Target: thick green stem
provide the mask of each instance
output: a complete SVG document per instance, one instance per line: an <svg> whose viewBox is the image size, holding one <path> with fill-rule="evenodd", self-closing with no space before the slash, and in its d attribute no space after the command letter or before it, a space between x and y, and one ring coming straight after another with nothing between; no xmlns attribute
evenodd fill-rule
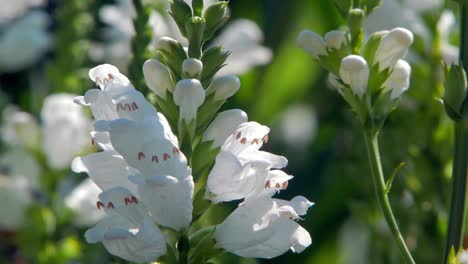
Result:
<svg viewBox="0 0 468 264"><path fill-rule="evenodd" d="M466 197L467 175L468 145L468 128L464 121L455 122L455 133L454 156L452 174L452 189L450 213L445 252L445 262L447 262L448 256L452 247L453 247L456 253L462 245L463 237Z"/></svg>
<svg viewBox="0 0 468 264"><path fill-rule="evenodd" d="M380 157L378 141L378 133L371 130L364 132L364 137L368 154L375 190L378 202L380 206L392 235L406 263L415 263L408 248L407 247L398 227L396 220L393 214L386 190L386 184L381 164Z"/></svg>
<svg viewBox="0 0 468 264"><path fill-rule="evenodd" d="M452 173L452 190L450 211L444 259L446 264L447 263L451 248L453 247L456 253L463 246L462 241L463 241L464 221L466 206L466 196L468 149L468 133L466 99L465 97L465 106L462 111L462 119L455 122L455 132L454 153ZM459 49L460 53L460 60L465 70L467 69L468 63L468 41L466 41L468 26L468 8L465 2L460 2L460 6L461 24L460 22L461 41Z"/></svg>

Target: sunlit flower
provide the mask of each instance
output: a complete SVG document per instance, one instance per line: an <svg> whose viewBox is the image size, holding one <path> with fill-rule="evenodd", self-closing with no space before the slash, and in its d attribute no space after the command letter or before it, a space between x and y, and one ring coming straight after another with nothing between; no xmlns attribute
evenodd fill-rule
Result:
<svg viewBox="0 0 468 264"><path fill-rule="evenodd" d="M215 164L208 177L207 186L208 196L211 201L216 202L227 201L253 197L259 195L271 196L279 190L284 189L287 185L287 181L293 177L278 170L269 170L273 168L281 168L286 166L287 162L286 158L263 151L258 150L262 147L264 142L267 142L270 129L255 122L248 122L240 125L224 142L219 153L216 158Z"/></svg>
<svg viewBox="0 0 468 264"><path fill-rule="evenodd" d="M97 203L97 207L105 212L106 216L94 227L85 232L85 237L88 243L93 243L102 242L105 248L112 254L120 257L129 261L142 262L146 262L153 261L166 253L166 242L164 236L158 228L154 225L152 220L146 209L132 193L126 189L121 187L117 187L101 193Z"/></svg>
<svg viewBox="0 0 468 264"><path fill-rule="evenodd" d="M215 237L217 245L235 254L243 257L266 258L273 258L283 254L290 249L296 253L300 253L313 242L308 232L295 221L307 213L307 209L314 204L301 196L297 196L290 201L267 198L252 200L243 203L216 228Z"/></svg>
<svg viewBox="0 0 468 264"><path fill-rule="evenodd" d="M369 76L369 67L366 61L363 57L356 55L349 55L342 60L340 67L340 76L344 83L349 85L355 95L362 97L365 93L367 89L368 82Z"/></svg>
<svg viewBox="0 0 468 264"><path fill-rule="evenodd" d="M233 109L220 112L210 124L206 130L203 136L203 141L213 141L212 146L213 148L220 147L228 137L231 134L236 130L239 125L248 121L247 114L243 111L239 109Z"/></svg>
<svg viewBox="0 0 468 264"><path fill-rule="evenodd" d="M103 211L96 208L96 202L98 199L98 195L103 191L90 179L86 179L77 186L66 196L64 200L66 205L74 212L75 216L73 219L73 223L79 226L88 226L94 224L98 221L104 217Z"/></svg>
<svg viewBox="0 0 468 264"><path fill-rule="evenodd" d="M0 25L4 24L10 20L15 18L24 14L31 8L38 7L43 5L45 1L43 0L17 0L15 1L10 2L7 4L3 5L0 11Z"/></svg>
<svg viewBox="0 0 468 264"><path fill-rule="evenodd" d="M45 98L41 114L42 124L43 144L43 150L47 157L49 165L55 169L63 169L68 167L72 159L86 147L89 146L89 141L90 121L79 106L73 103L73 99L77 96L70 94L54 94Z"/></svg>
<svg viewBox="0 0 468 264"><path fill-rule="evenodd" d="M391 92L391 99L395 99L399 97L409 88L411 71L411 66L407 62L403 60L399 60L395 66L392 72L384 84Z"/></svg>

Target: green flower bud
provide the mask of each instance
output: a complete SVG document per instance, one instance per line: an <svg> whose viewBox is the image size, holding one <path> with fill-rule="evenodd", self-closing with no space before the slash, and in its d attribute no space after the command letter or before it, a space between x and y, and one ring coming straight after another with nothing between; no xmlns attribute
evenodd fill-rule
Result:
<svg viewBox="0 0 468 264"><path fill-rule="evenodd" d="M229 17L228 10L228 2L220 1L208 7L204 13L204 18L206 22L206 29L204 33L204 40L210 39L218 29L222 27Z"/></svg>
<svg viewBox="0 0 468 264"><path fill-rule="evenodd" d="M462 118L462 110L464 102L466 98L467 86L467 81L465 72L461 66L455 65L450 66L452 67L445 66L444 85L445 89L444 94L444 106L449 117L454 120L458 120Z"/></svg>
<svg viewBox="0 0 468 264"><path fill-rule="evenodd" d="M202 14L203 9L204 5L204 0L192 0L192 7L194 16L201 16Z"/></svg>
<svg viewBox="0 0 468 264"><path fill-rule="evenodd" d="M172 16L180 30L181 34L185 37L187 37L187 33L185 29L185 23L192 15L192 11L189 5L183 0L172 0L170 6L170 15Z"/></svg>
<svg viewBox="0 0 468 264"><path fill-rule="evenodd" d="M350 10L348 16L348 25L350 30L351 36L351 46L355 52L357 54L363 41L363 23L365 18L365 14L364 10L357 8Z"/></svg>
<svg viewBox="0 0 468 264"><path fill-rule="evenodd" d="M204 18L196 16L191 18L186 22L185 27L187 33L187 37L189 41L188 53L191 58L200 58L201 54L201 49L204 42L203 37L205 29L205 22Z"/></svg>
<svg viewBox="0 0 468 264"><path fill-rule="evenodd" d="M185 59L187 59L187 55L182 45L177 41L168 37L163 37L157 42L156 46L158 50L161 54L164 60L160 62L162 62L168 66L171 71L174 75L175 80L180 80L182 75L182 64Z"/></svg>

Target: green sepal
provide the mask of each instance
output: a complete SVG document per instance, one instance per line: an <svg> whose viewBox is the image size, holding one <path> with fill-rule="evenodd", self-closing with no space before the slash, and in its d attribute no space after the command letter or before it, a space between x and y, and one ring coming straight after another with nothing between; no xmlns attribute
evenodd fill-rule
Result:
<svg viewBox="0 0 468 264"><path fill-rule="evenodd" d="M453 246L450 249L449 255L447 260L447 264L460 264L460 262L458 258L455 250Z"/></svg>
<svg viewBox="0 0 468 264"><path fill-rule="evenodd" d="M204 66L201 76L201 82L204 87L208 87L213 77L225 64L224 64L230 54L231 53L227 51L223 51L221 46L215 46L206 50L202 55L201 60Z"/></svg>
<svg viewBox="0 0 468 264"><path fill-rule="evenodd" d="M215 117L214 116L225 102L227 100L217 100L219 101L214 100L214 97L215 93L212 93L205 98L205 101L202 106L198 109L197 118L198 121L197 126L197 134L199 134L203 133L206 128L211 120Z"/></svg>
<svg viewBox="0 0 468 264"><path fill-rule="evenodd" d="M373 33L365 44L362 50L362 57L367 61L369 65L373 65L376 52L380 44L381 40L388 32L389 31L379 31Z"/></svg>
<svg viewBox="0 0 468 264"><path fill-rule="evenodd" d="M178 133L178 137L181 151L182 151L189 160L192 155L192 143L195 136L196 124L196 118L192 119L188 124L186 120L179 118Z"/></svg>
<svg viewBox="0 0 468 264"><path fill-rule="evenodd" d="M187 33L185 27L185 23L192 15L192 11L189 5L183 0L171 0L170 6L170 10L169 14L172 16L178 27L181 33L184 37L187 37Z"/></svg>
<svg viewBox="0 0 468 264"><path fill-rule="evenodd" d="M335 0L334 2L337 9L343 18L347 18L347 17L352 6L352 0Z"/></svg>
<svg viewBox="0 0 468 264"><path fill-rule="evenodd" d="M341 91L344 99L348 103L351 108L352 111L357 114L358 117L362 124L366 123L368 119L368 111L366 106L364 103L364 101L354 94L349 86L345 86Z"/></svg>
<svg viewBox="0 0 468 264"><path fill-rule="evenodd" d="M377 94L381 91L383 85L390 75L391 73L391 69L389 68L384 69L384 70L379 72L379 65L378 63L370 67L370 70L368 84L368 92L371 96L375 96Z"/></svg>
<svg viewBox="0 0 468 264"><path fill-rule="evenodd" d="M365 11L367 16L368 16L378 7L382 4L382 1L380 0L366 0L365 7Z"/></svg>
<svg viewBox="0 0 468 264"><path fill-rule="evenodd" d="M163 114L165 116L169 123L173 131L177 134L178 128L178 123L179 111L178 107L174 102L172 93L168 91L166 91L166 99L164 99L152 93L151 92L148 96L149 101L154 105L156 105L157 110Z"/></svg>
<svg viewBox="0 0 468 264"><path fill-rule="evenodd" d="M443 100L446 111L450 118L456 121L460 120L463 115L463 107L466 100L467 88L467 81L465 72L463 68L457 65L448 66L444 64L444 96Z"/></svg>
<svg viewBox="0 0 468 264"><path fill-rule="evenodd" d="M323 56L319 56L318 59L320 64L323 68L337 76L340 76L339 71L342 59L350 54L350 51L346 48L348 47L342 47L341 49L337 50L331 50L327 51L329 55Z"/></svg>
<svg viewBox="0 0 468 264"><path fill-rule="evenodd" d="M205 10L204 15L205 20L206 24L204 35L204 41L211 39L215 32L224 25L229 18L228 9L228 2L224 1L220 1L210 6Z"/></svg>
<svg viewBox="0 0 468 264"><path fill-rule="evenodd" d="M216 226L211 226L200 230L193 234L190 238L190 242L193 246L190 252L189 257L189 263L203 263L224 251L222 249L216 246L216 242L213 236L216 230Z"/></svg>
<svg viewBox="0 0 468 264"><path fill-rule="evenodd" d="M206 190L205 187L201 187L196 193L194 197L192 216L192 222L196 222L209 208L213 205L211 201L207 199L205 194Z"/></svg>
<svg viewBox="0 0 468 264"><path fill-rule="evenodd" d="M182 64L185 59L187 59L187 55L181 43L177 42L170 42L169 46L165 49L158 49L158 54L157 56L159 61L166 65L171 71L176 82L181 80L182 72Z"/></svg>
<svg viewBox="0 0 468 264"><path fill-rule="evenodd" d="M203 38L205 29L205 20L201 17L195 16L187 20L185 26L187 34L187 37L189 41L188 53L190 58L195 58L200 59L202 52L201 50L204 42Z"/></svg>
<svg viewBox="0 0 468 264"><path fill-rule="evenodd" d="M205 142L200 142L195 148L193 152L192 163L192 174L195 181L198 181L201 177L214 163L215 158L219 152L220 147L213 147L213 141L207 141Z"/></svg>
<svg viewBox="0 0 468 264"><path fill-rule="evenodd" d="M373 95L374 102L372 108L372 118L373 118L372 122L378 126L384 125L383 124L383 123L389 115L395 108L395 106L398 100L392 100L391 97L391 91L383 90L378 94L374 96Z"/></svg>

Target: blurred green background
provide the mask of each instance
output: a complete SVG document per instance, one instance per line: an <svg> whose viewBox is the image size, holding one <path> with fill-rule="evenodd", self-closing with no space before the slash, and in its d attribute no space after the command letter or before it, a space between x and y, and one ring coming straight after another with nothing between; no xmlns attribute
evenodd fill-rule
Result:
<svg viewBox="0 0 468 264"><path fill-rule="evenodd" d="M241 75L241 89L223 108L241 108L249 114L249 119L272 127L271 140L264 148L274 153L286 156L290 162L286 171L296 177L278 197L287 198L300 194L316 203L301 223L311 234L314 243L301 254L287 253L273 260L241 260L226 252L216 263L401 263L400 256L377 206L359 124L338 93L329 88L326 72L307 54L295 45L296 36L305 28L322 34L346 24L336 9L333 0L297 0L293 1L271 0L232 0L229 5L232 19L245 18L255 21L264 33L263 45L272 49L273 57L270 63L256 67ZM402 232L418 263L437 263L442 261L448 211L452 147L452 126L438 100L442 95L441 62L444 57L444 44L458 44L457 15L456 5L450 1L437 3L428 9L419 9L407 3L427 1L383 1L395 3L402 8L387 16L377 16L367 28L390 29L397 26L408 26L415 31L415 43L407 57L412 66L411 86L397 109L390 117L380 136L384 168L388 175L401 162L406 162L394 181L390 198ZM26 9L13 18L0 20L0 55L13 61L23 52L20 43L28 38L18 38L18 43L2 44L10 27L29 12L42 12L49 18L44 28L50 42L33 60L15 68L8 68L8 59L0 72L1 101L0 110L12 104L33 115L39 120L43 100L49 94L61 92L81 94L94 86L87 76L88 69L106 61L90 51L95 44L103 45L110 41L109 34L102 33L110 26L103 21L99 10L105 5L113 5L116 1L66 0L51 0ZM91 245L85 243L83 233L86 229L72 224L73 214L64 207L59 189L65 179L73 186L87 175L71 174L69 169L54 170L48 167L43 153L36 150L33 154L42 166L42 192L34 196L35 202L29 208L25 216L25 224L16 230L0 231L0 263L125 263L107 254L101 244ZM234 205L211 209L208 222L218 223L233 209ZM455 24L450 30L440 27L441 15L453 11ZM2 142L1 154L7 152L10 147L8 142ZM0 0L1 7L11 4L11 0ZM411 23L411 18L417 18L420 24ZM150 5L158 6L158 0L152 0ZM388 28L379 28L378 21ZM10 212L0 211L0 217Z"/></svg>

